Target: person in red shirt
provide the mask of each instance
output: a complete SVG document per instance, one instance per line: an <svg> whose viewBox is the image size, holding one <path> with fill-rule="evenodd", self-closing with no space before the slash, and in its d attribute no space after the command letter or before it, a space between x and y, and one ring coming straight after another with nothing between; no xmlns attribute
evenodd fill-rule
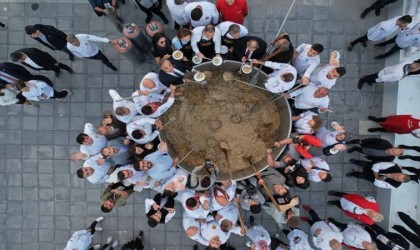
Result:
<svg viewBox="0 0 420 250"><path fill-rule="evenodd" d="M216 7L220 13L223 22L226 21L230 21L235 23L242 24L244 23L244 19L248 14L248 8L247 1L245 0L217 0Z"/></svg>

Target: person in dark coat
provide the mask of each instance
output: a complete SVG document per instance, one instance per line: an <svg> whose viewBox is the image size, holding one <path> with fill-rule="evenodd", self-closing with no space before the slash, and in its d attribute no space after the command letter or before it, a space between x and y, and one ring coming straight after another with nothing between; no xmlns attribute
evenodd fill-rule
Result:
<svg viewBox="0 0 420 250"><path fill-rule="evenodd" d="M413 219L407 214L404 213L400 211L399 210L398 214L400 218L414 233L408 230L404 227L400 225L394 225L392 228L398 232L411 242L418 248L420 248L420 225Z"/></svg>
<svg viewBox="0 0 420 250"><path fill-rule="evenodd" d="M360 17L363 19L365 18L368 13L374 10L375 10L375 15L378 16L380 15L381 11L381 9L385 7L387 5L399 1L397 0L376 0L374 3L364 10Z"/></svg>
<svg viewBox="0 0 420 250"><path fill-rule="evenodd" d="M161 59L164 58L170 58L172 54L173 51L171 41L166 37L164 33L156 33L152 38L152 43L153 47L152 54L157 64L159 64Z"/></svg>
<svg viewBox="0 0 420 250"><path fill-rule="evenodd" d="M171 58L167 59L163 58L160 62L160 67L161 69L158 76L161 83L167 87L170 87L171 84L176 85L180 85L184 83L191 82L193 81L190 79L185 79L186 74L188 69L189 70L190 70L189 66L186 65L180 61L176 60L171 57Z"/></svg>
<svg viewBox="0 0 420 250"><path fill-rule="evenodd" d="M67 42L66 37L67 39L67 34L59 30L54 27L49 25L36 24L34 25L26 25L25 30L26 34L30 36L37 41L54 51L57 50L63 51L69 55L69 60L74 61L74 55L68 50L66 46Z"/></svg>
<svg viewBox="0 0 420 250"><path fill-rule="evenodd" d="M286 178L286 182L285 184L289 187L297 187L302 189L306 189L309 188L310 184L308 177L308 173L307 172L303 166L299 164L297 164L293 166L289 166L285 168L280 170L280 171Z"/></svg>
<svg viewBox="0 0 420 250"><path fill-rule="evenodd" d="M34 70L43 70L54 71L57 78L60 74L60 69L63 69L67 71L72 74L73 70L65 64L60 63L56 60L49 54L43 51L36 48L25 48L12 52L10 55L11 60L14 62L18 62Z"/></svg>
<svg viewBox="0 0 420 250"><path fill-rule="evenodd" d="M252 36L245 36L236 40L233 46L233 60L238 61L245 62L245 60L250 59L261 59L264 55L266 50L267 44L265 41L258 37Z"/></svg>
<svg viewBox="0 0 420 250"><path fill-rule="evenodd" d="M4 63L0 63L0 84L6 85L7 84L12 84L20 80L28 81L33 80L38 80L46 82L48 85L52 86L53 84L51 80L45 76L39 75L33 75L27 70L22 66L12 63L6 62L2 62Z"/></svg>
<svg viewBox="0 0 420 250"><path fill-rule="evenodd" d="M347 151L348 153L357 152L364 154L366 159L373 161L392 162L395 158L397 156L403 155L404 151L403 148L398 147L394 147L389 141L379 138L369 138L361 140L358 139L349 141L347 144L355 144L359 145L351 148Z"/></svg>
<svg viewBox="0 0 420 250"><path fill-rule="evenodd" d="M382 228L376 224L371 224L373 225L365 225L365 230L370 234L372 238L375 242L376 243L379 250L396 250L394 249L408 250L410 247L410 243L406 240L400 234L391 232L387 232Z"/></svg>
<svg viewBox="0 0 420 250"><path fill-rule="evenodd" d="M154 228L155 227L159 224L164 224L168 222L175 214L174 205L175 207L174 199L171 197L165 197L161 194L156 194L153 199L146 199L145 203L146 209L145 208L146 215L149 219L148 220L148 224L149 226Z"/></svg>
<svg viewBox="0 0 420 250"><path fill-rule="evenodd" d="M121 247L121 250L143 250L144 248L144 246L142 242L143 237L144 233L143 231L140 231L138 236L133 240L125 244Z"/></svg>

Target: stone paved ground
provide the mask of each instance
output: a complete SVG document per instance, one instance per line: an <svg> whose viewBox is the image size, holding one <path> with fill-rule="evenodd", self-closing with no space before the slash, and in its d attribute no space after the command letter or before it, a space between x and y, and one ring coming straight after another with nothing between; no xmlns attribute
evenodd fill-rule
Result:
<svg viewBox="0 0 420 250"><path fill-rule="evenodd" d="M71 65L75 72L72 76L64 71L58 80L49 73L58 88L71 87L75 94L71 102L47 101L40 103L40 111L27 107L15 106L0 107L0 250L17 250L26 249L37 250L62 249L73 232L87 226L93 218L101 215L97 201L103 187L78 179L74 174L81 162L69 162L69 154L78 149L74 137L82 131L84 123L91 122L97 125L102 111L111 108L111 100L108 94L108 88L117 88L122 96L129 96L143 75L156 67L150 64L134 65L107 45L103 51L120 70L117 74L104 67L100 62L77 59L73 62L69 62L65 53L48 51L62 62ZM372 57L380 52L372 48L363 50L358 47L350 54L344 50L346 44L381 19L371 15L362 22L358 17L370 1L360 0L347 1L341 0L298 0L284 28L290 34L294 44L318 42L324 44L327 49L322 55L323 64L332 50L339 50L348 73L334 88L330 96L332 113L327 113L328 124L334 120L342 122L355 137L358 132L358 120L363 119L369 114L380 115L382 98L382 86L368 87L359 92L356 87L357 78L366 73L375 71L383 67L383 61L375 61ZM69 33L87 33L115 38L119 36L114 26L107 19L96 17L84 0L43 0L37 11L31 10L31 3L24 0L8 1L0 0L0 20L10 25L7 31L0 31L0 61L6 61L10 52L25 47L40 46L24 34L24 25L40 23L53 25ZM144 230L146 249L191 249L193 242L184 235L179 212L168 225L149 230L146 224L144 209L144 198L151 196L147 190L130 198L126 206L107 215L103 223L105 230L94 237L95 242L105 242L107 236L112 235L124 242L131 239L140 229ZM340 219L341 215L336 208L326 208L326 190L330 189L368 193L374 193L373 185L361 181L344 179L343 175L350 169L348 159L358 155L339 154L328 158L334 177L331 183L312 185L309 191L297 191L305 203L310 203L322 216L326 215ZM269 40L275 35L292 0L249 0L250 12L247 23L251 33ZM145 15L127 4L121 8L127 21L143 24ZM275 224L267 214L256 218L257 223L261 222L272 233L278 232ZM240 249L244 249L245 238L232 236L230 243ZM178 203L176 211L181 211ZM170 35L175 34L168 29Z"/></svg>

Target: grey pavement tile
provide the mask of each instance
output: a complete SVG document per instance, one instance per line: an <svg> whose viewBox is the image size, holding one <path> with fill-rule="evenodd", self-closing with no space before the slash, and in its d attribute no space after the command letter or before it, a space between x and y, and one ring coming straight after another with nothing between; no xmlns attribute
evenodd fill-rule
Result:
<svg viewBox="0 0 420 250"><path fill-rule="evenodd" d="M33 228L37 228L38 226L38 215L39 211L38 207L38 203L37 201L33 201L25 200L23 203L24 225L26 220L28 223L32 223L31 225L36 222L36 224L37 226ZM32 228L27 225L28 227L26 228ZM34 221L31 220L33 219Z"/></svg>
<svg viewBox="0 0 420 250"><path fill-rule="evenodd" d="M70 215L71 206L71 202L69 201L58 201L58 199L55 203L55 215L61 215L66 216Z"/></svg>

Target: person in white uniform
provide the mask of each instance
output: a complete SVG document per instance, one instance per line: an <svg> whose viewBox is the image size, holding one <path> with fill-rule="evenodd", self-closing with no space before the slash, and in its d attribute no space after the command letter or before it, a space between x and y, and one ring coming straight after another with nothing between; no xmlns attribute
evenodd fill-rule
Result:
<svg viewBox="0 0 420 250"><path fill-rule="evenodd" d="M164 14L161 10L162 6L162 0L133 0L136 4L147 16L145 22L146 24L150 22L152 20L153 14L153 13L160 17L165 24L166 24L170 23Z"/></svg>
<svg viewBox="0 0 420 250"><path fill-rule="evenodd" d="M35 101L39 101L49 99L62 99L66 100L68 97L74 94L69 90L65 89L61 91L56 90L43 81L34 80L26 81L20 80L16 83L16 87L27 100Z"/></svg>
<svg viewBox="0 0 420 250"><path fill-rule="evenodd" d="M201 236L200 231L201 233L201 223L195 218L190 216L186 213L184 211L183 216L183 227L185 231L187 236L191 239L200 243L208 247L209 243L209 242ZM201 219L201 221L205 221L207 217L203 218L205 219Z"/></svg>
<svg viewBox="0 0 420 250"><path fill-rule="evenodd" d="M80 34L74 35L72 34L67 36L67 47L70 52L76 56L80 58L87 58L97 60L101 60L106 66L110 68L114 71L119 71L108 59L101 51L98 46L94 42L108 43L114 45L118 44L118 39L109 40L111 39L96 36L87 34Z"/></svg>
<svg viewBox="0 0 420 250"><path fill-rule="evenodd" d="M316 136L322 143L324 154L328 155L332 155L345 150L347 149L345 142L350 140L350 136L349 134L345 132L345 128L336 122L335 121L331 123L331 127L335 130L333 131L327 129L327 128L323 127L316 132Z"/></svg>
<svg viewBox="0 0 420 250"><path fill-rule="evenodd" d="M153 189L160 193L161 193L166 197L172 197L176 198L176 197L180 198L178 197L180 196L176 196L177 193L185 190L188 179L188 173L179 167L176 171L176 174L163 180L160 185Z"/></svg>
<svg viewBox="0 0 420 250"><path fill-rule="evenodd" d="M411 46L419 48L420 46L420 22L419 22L411 28L404 30L401 32L395 37L389 40L382 43L376 44L375 47L379 47L388 45L389 44L395 43L395 45L387 52L381 55L376 56L375 59L380 59L388 57L388 56L393 54L401 49L405 49Z"/></svg>
<svg viewBox="0 0 420 250"><path fill-rule="evenodd" d="M215 55L220 55L221 43L221 34L220 30L216 27L212 25L208 25L206 26L200 26L193 29L191 39L191 45L193 52L194 50L195 55L201 58L208 57L206 58L211 58Z"/></svg>
<svg viewBox="0 0 420 250"><path fill-rule="evenodd" d="M179 30L180 27L185 25L187 24L184 18L184 11L185 7L188 3L188 1L184 0L167 0L166 3L167 6L172 18L174 21L174 28L175 30Z"/></svg>
<svg viewBox="0 0 420 250"><path fill-rule="evenodd" d="M297 69L297 74L302 76L302 83L306 86L309 82L309 78L315 68L319 65L320 61L320 57L319 55L324 49L323 45L319 44L312 44L314 45L306 44L302 44L297 47L292 59L292 65Z"/></svg>
<svg viewBox="0 0 420 250"><path fill-rule="evenodd" d="M315 182L329 182L333 179L329 173L330 168L327 162L322 159L318 157L314 157L310 159L302 159L300 163L305 169L307 171L309 180Z"/></svg>
<svg viewBox="0 0 420 250"><path fill-rule="evenodd" d="M210 203L209 198L203 194L195 194L195 192L191 190L188 189L181 193L180 201L184 209L184 214L189 215L187 216L192 218L199 219L205 219L209 213L209 209Z"/></svg>
<svg viewBox="0 0 420 250"><path fill-rule="evenodd" d="M336 80L346 74L346 69L340 65L339 58L340 60L340 55L338 51L333 51L330 56L329 64L325 65L324 67L320 67L315 69L310 76L309 81L311 82L308 84L318 87L325 87L329 89L330 89L336 84Z"/></svg>
<svg viewBox="0 0 420 250"><path fill-rule="evenodd" d="M108 162L105 162L100 164L98 163L98 159L102 159L102 155L101 154L97 154L97 155L91 157L87 160L84 163L82 168L78 169L76 173L79 178L85 178L90 182L94 184L101 184L109 180L111 174L115 171L115 167L110 166L112 165Z"/></svg>
<svg viewBox="0 0 420 250"><path fill-rule="evenodd" d="M347 246L352 247L357 249L376 250L376 246L373 242L371 237L368 231L365 230L362 226L355 224L352 223L348 224L338 222L332 218L328 218L328 221L338 227L342 232L344 237L343 241Z"/></svg>
<svg viewBox="0 0 420 250"><path fill-rule="evenodd" d="M295 130L298 134L311 134L315 133L321 128L322 124L322 119L315 113L311 111L307 111L303 113L300 113L302 114L296 116L292 116L292 121L294 121L293 126Z"/></svg>
<svg viewBox="0 0 420 250"><path fill-rule="evenodd" d="M136 119L128 124L127 125L127 136L126 138L140 144L145 144L154 140L159 134L159 129L163 128L161 122L156 119L154 119L146 117L138 117L138 119ZM158 129L157 129L153 131L153 125L155 125Z"/></svg>
<svg viewBox="0 0 420 250"><path fill-rule="evenodd" d="M308 86L298 89L290 93L284 95L285 98L294 100L294 115L298 115L308 110L312 111L316 113L323 112L327 112L329 103L330 100L328 96L329 90L323 86L319 88L312 85L308 85Z"/></svg>
<svg viewBox="0 0 420 250"><path fill-rule="evenodd" d="M164 114L175 102L175 95L176 85L170 85L171 92L166 100L164 95L155 93L151 93L146 95L141 95L144 93L140 91L133 92L132 96L134 97L133 100L135 102L137 111L139 112L142 117L157 118Z"/></svg>
<svg viewBox="0 0 420 250"><path fill-rule="evenodd" d="M308 239L308 235L304 232L301 230L296 228L290 231L284 230L289 241L290 249L291 250L313 250L313 249L309 243Z"/></svg>
<svg viewBox="0 0 420 250"><path fill-rule="evenodd" d="M382 82L392 82L399 81L405 77L410 73L420 70L420 62L414 61L408 57L398 64L385 67L385 68L378 72L373 74L367 75L359 79L358 85L358 89L362 89L363 85L366 83L370 85Z"/></svg>
<svg viewBox="0 0 420 250"><path fill-rule="evenodd" d="M251 227L247 230L246 235L251 241L248 245L252 248L250 249L261 250L266 250L270 249L271 240L270 236L268 232L263 226L259 225L253 225L253 223L251 223Z"/></svg>
<svg viewBox="0 0 420 250"><path fill-rule="evenodd" d="M227 238L229 238L231 233L238 234L236 235L244 236L245 232L241 231L241 226L237 225L238 217L239 216L238 211L238 207L237 209L238 204L234 204L232 203L218 211L215 217L216 220L218 221L222 231L226 234Z"/></svg>
<svg viewBox="0 0 420 250"><path fill-rule="evenodd" d="M104 219L104 217L99 217L94 220L94 221L87 229L76 231L68 241L64 250L87 250L92 241L94 234L97 231L101 231L104 229L100 227L96 227L96 225ZM92 249L99 249L101 245L95 245Z"/></svg>
<svg viewBox="0 0 420 250"><path fill-rule="evenodd" d="M97 134L94 126L90 123L86 123L84 129L83 133L81 133L76 137L76 141L80 144L81 144L80 149L80 153L83 155L78 158L80 159L84 159L85 160L92 156L99 154L104 147L106 146L107 140L105 136ZM71 158L75 161L77 159Z"/></svg>
<svg viewBox="0 0 420 250"><path fill-rule="evenodd" d="M186 23L190 23L193 28L201 26L205 26L210 24L217 25L219 22L219 13L216 7L213 3L207 2L193 2L186 5L184 11L184 19Z"/></svg>
<svg viewBox="0 0 420 250"><path fill-rule="evenodd" d="M136 109L136 105L132 101L126 100L123 99L116 90L110 88L109 93L110 95L113 100L113 108L115 115L116 118L120 121L124 123L130 123L133 119L138 113Z"/></svg>
<svg viewBox="0 0 420 250"><path fill-rule="evenodd" d="M220 30L222 38L222 45L227 46L230 50L231 53L233 50L233 46L236 40L247 35L248 35L248 30L245 26L230 21L226 21L217 25L217 28Z"/></svg>
<svg viewBox="0 0 420 250"><path fill-rule="evenodd" d="M271 74L267 75L270 77L265 81L264 85L266 89L273 93L278 94L287 91L293 87L296 82L297 76L297 72L295 68L289 64L272 62L270 61L261 61L256 59L252 59L252 64L260 64L270 68L274 70Z"/></svg>
<svg viewBox="0 0 420 250"><path fill-rule="evenodd" d="M237 185L237 182L234 180L228 180L226 181L222 181L222 185L220 186L213 186L210 190L210 210L213 211L217 211L225 207L235 198L235 194Z"/></svg>
<svg viewBox="0 0 420 250"><path fill-rule="evenodd" d="M147 91L150 93L155 93L159 94L168 93L170 92L170 89L161 83L159 80L158 74L154 72L148 72L142 79L139 85L141 85L139 87L140 91Z"/></svg>
<svg viewBox="0 0 420 250"><path fill-rule="evenodd" d="M368 29L368 31L365 35L358 38L351 42L350 43L347 48L348 51L352 51L353 47L359 43L361 43L363 47L367 47L367 42L370 41L376 42L381 40L393 34L398 31L406 29L408 24L412 22L412 18L409 14L404 16L397 16L393 18L383 21Z"/></svg>

